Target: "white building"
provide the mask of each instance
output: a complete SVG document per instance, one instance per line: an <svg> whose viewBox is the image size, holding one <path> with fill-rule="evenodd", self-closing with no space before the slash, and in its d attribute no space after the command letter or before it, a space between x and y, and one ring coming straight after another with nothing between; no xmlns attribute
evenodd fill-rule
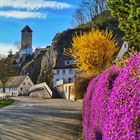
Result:
<svg viewBox="0 0 140 140"><path fill-rule="evenodd" d="M53 87L55 88L57 86L57 82L61 80L62 82L63 80L63 84L69 83L73 83L74 81L74 77L75 79L76 72L75 67L76 69L75 65L76 67L76 62L69 57L65 55L62 55L58 61L53 69L54 76L53 79Z"/></svg>
<svg viewBox="0 0 140 140"><path fill-rule="evenodd" d="M22 29L21 34L21 47L19 51L20 58L24 56L25 54L25 56L30 55L34 54L33 53L32 44L32 32L33 32L29 26L27 25Z"/></svg>
<svg viewBox="0 0 140 140"><path fill-rule="evenodd" d="M10 77L7 82L6 84L5 93L10 95L11 96L26 95L28 94L28 92L33 85L34 85L32 81L29 77L30 76L24 75L22 76L18 76ZM1 86L0 88L0 92L3 92L3 88Z"/></svg>
<svg viewBox="0 0 140 140"><path fill-rule="evenodd" d="M54 75L53 80L53 86L55 90L56 88L62 98L68 99L72 99L73 98L72 91L72 90L74 86L74 82L76 74L76 62L69 57L70 56L62 55L56 64L53 70Z"/></svg>

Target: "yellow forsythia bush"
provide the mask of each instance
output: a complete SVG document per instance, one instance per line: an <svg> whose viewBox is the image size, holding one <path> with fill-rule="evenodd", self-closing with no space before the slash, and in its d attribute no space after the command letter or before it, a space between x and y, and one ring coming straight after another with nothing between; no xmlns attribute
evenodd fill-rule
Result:
<svg viewBox="0 0 140 140"><path fill-rule="evenodd" d="M117 49L116 50L117 43L115 39L115 37L113 37L113 32L107 29L105 31L101 31L98 29L94 29L88 33L77 35L73 37L72 48L68 49L67 52L68 54L72 55L73 59L76 60L78 70L85 73L86 74L92 74L96 75L102 72L108 66L112 63L114 53L115 53Z"/></svg>

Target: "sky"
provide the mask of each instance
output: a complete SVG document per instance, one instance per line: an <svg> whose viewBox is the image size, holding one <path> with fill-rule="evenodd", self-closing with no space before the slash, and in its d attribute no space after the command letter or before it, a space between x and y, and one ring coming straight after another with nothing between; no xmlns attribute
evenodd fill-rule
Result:
<svg viewBox="0 0 140 140"><path fill-rule="evenodd" d="M20 42L21 40L21 31L27 24L33 31L33 48L42 47L44 47L48 45L51 45L52 40L56 34L74 26L75 24L73 20L73 15L76 8L78 8L79 4L80 4L81 0L0 0L0 54L7 54L10 49L14 52L18 51L17 50L15 45L15 42Z"/></svg>

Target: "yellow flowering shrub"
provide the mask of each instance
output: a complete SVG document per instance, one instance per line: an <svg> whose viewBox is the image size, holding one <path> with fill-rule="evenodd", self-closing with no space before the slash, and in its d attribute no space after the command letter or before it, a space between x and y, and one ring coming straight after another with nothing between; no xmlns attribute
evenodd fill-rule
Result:
<svg viewBox="0 0 140 140"><path fill-rule="evenodd" d="M77 35L73 37L72 48L68 49L67 52L68 54L72 55L73 59L76 60L77 64L77 68L78 70L87 74L92 74L96 75L100 73L108 67L112 62L114 53L115 53L117 49L116 50L117 43L115 39L115 37L113 37L113 32L107 29L105 31L101 31L98 29L94 29L88 33Z"/></svg>

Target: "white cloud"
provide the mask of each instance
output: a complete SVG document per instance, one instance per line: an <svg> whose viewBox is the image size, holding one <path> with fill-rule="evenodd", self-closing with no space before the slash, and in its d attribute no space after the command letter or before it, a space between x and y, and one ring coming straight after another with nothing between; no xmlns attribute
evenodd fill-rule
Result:
<svg viewBox="0 0 140 140"><path fill-rule="evenodd" d="M46 8L52 8L59 9L70 8L71 6L70 4L63 2L52 1L46 0L0 0L0 8L6 7L17 8L32 10Z"/></svg>
<svg viewBox="0 0 140 140"><path fill-rule="evenodd" d="M13 52L14 54L17 50L16 47L12 44L1 43L0 41L0 54L5 55L7 55L11 48Z"/></svg>
<svg viewBox="0 0 140 140"><path fill-rule="evenodd" d="M23 11L9 10L11 11L0 11L0 15L1 17L5 17L10 18L8 17L13 18L18 18L22 19L33 18L46 18L47 16L48 15L39 12L35 12Z"/></svg>

